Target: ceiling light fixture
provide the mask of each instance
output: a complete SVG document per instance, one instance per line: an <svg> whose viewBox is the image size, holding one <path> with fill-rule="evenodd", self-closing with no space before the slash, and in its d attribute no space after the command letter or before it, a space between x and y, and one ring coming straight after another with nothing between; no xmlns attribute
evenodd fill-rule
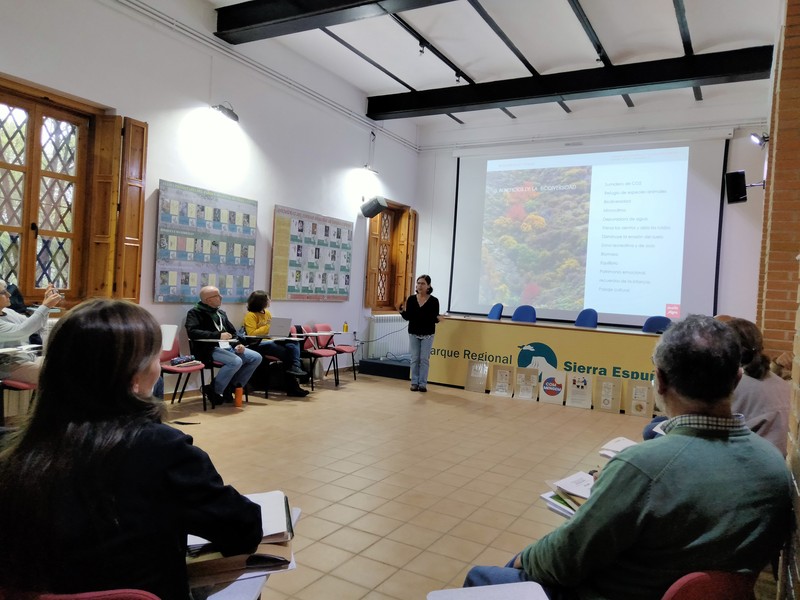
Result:
<svg viewBox="0 0 800 600"><path fill-rule="evenodd" d="M222 103L217 105L212 105L211 108L219 112L223 115L229 119L233 120L235 122L239 122L239 116L234 110L230 102L226 101ZM227 104L227 106L224 105Z"/></svg>
<svg viewBox="0 0 800 600"><path fill-rule="evenodd" d="M766 145L769 141L769 135L765 132L760 135L755 133L751 133L750 137L752 141L762 147Z"/></svg>

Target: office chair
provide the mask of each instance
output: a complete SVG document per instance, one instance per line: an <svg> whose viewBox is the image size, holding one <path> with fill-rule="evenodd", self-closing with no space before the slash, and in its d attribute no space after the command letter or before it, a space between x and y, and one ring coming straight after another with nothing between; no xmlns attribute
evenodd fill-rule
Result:
<svg viewBox="0 0 800 600"><path fill-rule="evenodd" d="M536 312L534 307L530 305L519 305L514 311L512 315L512 321L517 322L521 322L536 323Z"/></svg>
<svg viewBox="0 0 800 600"><path fill-rule="evenodd" d="M488 319L496 320L500 320L502 316L502 312L504 307L502 303L495 303L491 308L487 315Z"/></svg>
<svg viewBox="0 0 800 600"><path fill-rule="evenodd" d="M178 377L171 398L171 403L174 403L182 380L183 380L183 385L178 396L178 403L180 404L190 377L191 373L202 371L205 368L203 364L198 364L187 366L170 364L171 360L180 356L180 349L178 337L176 334L173 340L172 348L170 350L162 351L160 356L161 370L162 377L166 374L176 374ZM182 379L185 374L186 378Z"/></svg>
<svg viewBox="0 0 800 600"><path fill-rule="evenodd" d="M652 316L647 318L642 327L642 332L653 333L662 333L671 325L671 319L664 316Z"/></svg>
<svg viewBox="0 0 800 600"><path fill-rule="evenodd" d="M37 384L25 382L20 380L16 380L11 378L6 378L0 381L0 424L1 426L5 418L4 407L5 409L5 390L20 391L31 391L30 400L28 407L29 411L36 396Z"/></svg>
<svg viewBox="0 0 800 600"><path fill-rule="evenodd" d="M220 368L224 365L218 361L210 360L208 361L201 361L203 364L203 368L199 370L201 379L201 392L203 404L203 410L207 411L207 403L208 399L206 395L205 386L205 370L208 369L210 373L210 383L213 385L215 377L214 368ZM191 354L197 356L195 349L196 344L208 343L206 342L196 342L192 340L189 340L190 350ZM249 396L247 390L247 385L244 388L244 394L245 402L249 403ZM212 410L217 407L211 402Z"/></svg>
<svg viewBox="0 0 800 600"><path fill-rule="evenodd" d="M596 310L591 308L584 308L578 315L575 321L574 325L578 327L596 328L598 323L598 315Z"/></svg>
<svg viewBox="0 0 800 600"><path fill-rule="evenodd" d="M355 381L356 379L355 354L357 350L357 346L347 345L340 345L335 343L333 334L329 337L321 336L317 338L318 347L325 348L332 348L339 354L351 354L352 368ZM331 332L333 328L328 324L320 323L314 325L313 329L317 332ZM333 363L333 360L329 365L327 373ZM338 370L338 358L337 356L336 367Z"/></svg>
<svg viewBox="0 0 800 600"><path fill-rule="evenodd" d="M672 584L662 598L662 600L755 600L754 589L756 578L753 574L738 573L718 571L703 571L690 573L682 577Z"/></svg>

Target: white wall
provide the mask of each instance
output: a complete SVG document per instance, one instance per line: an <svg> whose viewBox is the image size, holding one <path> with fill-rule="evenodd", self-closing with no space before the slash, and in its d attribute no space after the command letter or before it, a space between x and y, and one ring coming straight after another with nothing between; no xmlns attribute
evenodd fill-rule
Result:
<svg viewBox="0 0 800 600"><path fill-rule="evenodd" d="M300 88L314 81L319 92L329 91L334 103L314 99L214 47L221 44L211 36L216 14L203 0L173 0L153 4L212 41L192 40L181 27L174 30L113 0L0 0L0 73L88 100L149 124L144 246L141 302L163 322L181 323L189 306L153 303L157 187L160 178L259 201L255 288L268 289L271 257L273 208L276 203L356 223L350 300L343 303L275 302L272 313L293 318L298 322L329 322L337 329L347 320L352 330L367 333L363 301L366 236L366 222L358 210L363 200L377 194L413 206L416 187L417 154L413 146L415 127L399 122L387 128L377 123L374 165L380 173L378 180L361 181L358 167L368 160L370 126L354 117L363 113L364 96L331 74L312 66L276 43L268 57L274 70L288 69ZM205 107L228 100L241 118L234 130L196 135L208 127L201 118L216 115ZM244 305L226 306L234 324L242 321Z"/></svg>
<svg viewBox="0 0 800 600"><path fill-rule="evenodd" d="M234 55L212 36L216 15L204 0L161 0L155 12L176 19L176 26L128 8L123 0L0 0L0 72L88 100L149 123L145 249L142 282L142 303L164 322L180 322L188 306L152 303L156 208L155 195L160 178L257 200L259 204L255 287L266 288L269 282L273 205L282 204L356 222L351 299L344 303L274 303L274 313L293 317L297 322L328 321L337 328L346 319L352 328L364 333L366 322L362 299L367 223L357 210L363 199L379 194L420 211L417 273L429 273L443 306L447 307L455 188L454 149L635 132L642 133L721 126L738 127L731 143L728 170L746 169L749 181L758 181L764 152L745 140L750 131L761 131L769 113L769 81L703 88L704 100L696 103L690 90L675 90L663 95L633 94L636 108L627 108L620 98L573 101L569 115L554 104L515 108L520 120L497 120L498 111L488 111L465 126L454 126L449 118L428 118L418 132L413 122L397 121L369 124L363 116L364 96L339 78L303 60L278 43L233 47ZM754 319L763 192L751 187L747 204L725 206L720 275L719 311ZM234 139L190 136L199 108L228 100L242 119ZM377 131L374 164L380 175L378 180L356 182L354 168L367 162L370 129ZM241 318L243 306L228 307L235 322ZM245 64L246 59L259 62L261 69ZM316 100L303 90L313 88Z"/></svg>

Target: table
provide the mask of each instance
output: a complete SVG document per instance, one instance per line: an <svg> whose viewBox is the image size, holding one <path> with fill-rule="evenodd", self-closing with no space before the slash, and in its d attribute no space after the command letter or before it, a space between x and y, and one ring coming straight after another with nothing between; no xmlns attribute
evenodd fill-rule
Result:
<svg viewBox="0 0 800 600"><path fill-rule="evenodd" d="M427 595L427 600L549 600L542 586L534 582L520 582L515 583L476 587L439 590L431 592Z"/></svg>
<svg viewBox="0 0 800 600"><path fill-rule="evenodd" d="M191 588L190 593L192 600L257 600L260 596L261 592L270 575L263 575L261 576L244 578L232 582L213 584L215 585Z"/></svg>
<svg viewBox="0 0 800 600"><path fill-rule="evenodd" d="M474 360L504 365L526 367L536 360L545 361L556 369L566 371L567 375L578 374L606 375L623 379L649 379L653 372L652 353L659 336L631 329L598 328L594 329L580 328L570 324L512 322L508 320L497 321L480 318L445 317L437 326L430 361L429 382L461 387L465 386L469 361Z"/></svg>

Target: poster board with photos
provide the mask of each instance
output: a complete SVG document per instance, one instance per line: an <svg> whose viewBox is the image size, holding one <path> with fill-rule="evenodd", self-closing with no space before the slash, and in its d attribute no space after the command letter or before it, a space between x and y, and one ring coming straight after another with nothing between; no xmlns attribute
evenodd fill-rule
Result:
<svg viewBox="0 0 800 600"><path fill-rule="evenodd" d="M491 394L496 396L511 397L514 390L514 365L491 364Z"/></svg>
<svg viewBox="0 0 800 600"><path fill-rule="evenodd" d="M531 367L516 367L514 395L517 399L537 400L538 396L539 369Z"/></svg>
<svg viewBox="0 0 800 600"><path fill-rule="evenodd" d="M617 378L606 376L596 376L593 394L593 405L595 410L607 412L619 413L621 401L621 380Z"/></svg>
<svg viewBox="0 0 800 600"><path fill-rule="evenodd" d="M480 393L485 393L487 380L489 371L489 364L485 361L470 360L468 363L467 376L465 383L465 390Z"/></svg>
<svg viewBox="0 0 800 600"><path fill-rule="evenodd" d="M198 300L200 288L210 285L219 288L226 302L244 302L252 290L255 262L257 201L251 200L165 180L159 180L155 261L154 302L167 303L192 303Z"/></svg>
<svg viewBox="0 0 800 600"><path fill-rule="evenodd" d="M565 397L565 391L566 371L556 370L548 374L544 374L540 383L539 392L539 402L559 405L563 405Z"/></svg>
<svg viewBox="0 0 800 600"><path fill-rule="evenodd" d="M592 403L593 376L579 373L571 373L567 379L567 395L565 404L568 406L587 409L591 409Z"/></svg>
<svg viewBox="0 0 800 600"><path fill-rule="evenodd" d="M272 300L345 301L349 299L354 225L350 222L277 205L274 210L273 231L273 247L270 291Z"/></svg>
<svg viewBox="0 0 800 600"><path fill-rule="evenodd" d="M626 387L624 406L625 413L635 416L640 416L650 418L653 416L654 408L654 388L650 382L628 380Z"/></svg>

